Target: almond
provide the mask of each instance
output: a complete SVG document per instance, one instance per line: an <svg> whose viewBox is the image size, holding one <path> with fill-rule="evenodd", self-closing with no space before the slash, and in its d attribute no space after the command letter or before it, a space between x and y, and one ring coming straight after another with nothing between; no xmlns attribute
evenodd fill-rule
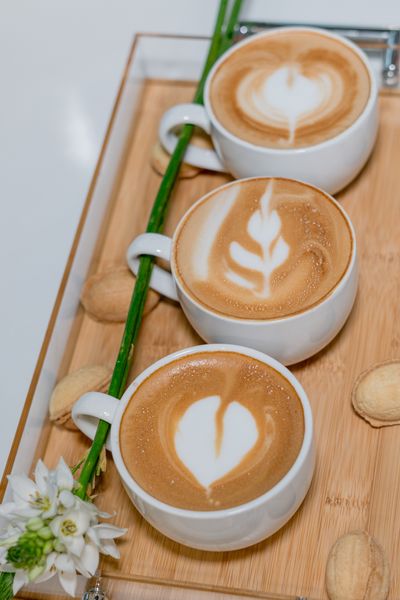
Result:
<svg viewBox="0 0 400 600"><path fill-rule="evenodd" d="M71 417L71 411L74 404L85 392L94 391L106 392L110 383L113 370L109 367L98 365L84 367L70 373L58 382L54 389L49 402L49 412L50 420L54 422L58 425L62 425L68 429L77 429Z"/></svg>
<svg viewBox="0 0 400 600"><path fill-rule="evenodd" d="M326 572L326 589L330 600L385 600L389 594L390 577L388 563L382 548L374 538L364 531L357 530L341 536L332 547L328 557Z"/></svg>
<svg viewBox="0 0 400 600"><path fill-rule="evenodd" d="M136 279L127 267L121 266L90 276L85 283L81 295L81 302L87 312L96 320L108 322L124 322L127 316ZM158 303L161 297L155 291L149 289L144 308L144 315L148 314Z"/></svg>
<svg viewBox="0 0 400 600"><path fill-rule="evenodd" d="M352 403L354 408L357 413L375 427L380 427L400 424L400 360L391 360L376 365L363 372L358 378L355 383L352 394Z"/></svg>

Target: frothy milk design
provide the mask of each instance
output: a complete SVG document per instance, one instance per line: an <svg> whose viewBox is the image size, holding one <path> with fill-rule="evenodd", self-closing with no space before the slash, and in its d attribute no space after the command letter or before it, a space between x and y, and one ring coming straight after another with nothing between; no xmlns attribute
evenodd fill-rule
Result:
<svg viewBox="0 0 400 600"><path fill-rule="evenodd" d="M247 231L251 238L259 244L261 253L253 253L236 241L231 242L229 250L233 261L243 268L262 273L262 287L259 291L255 283L238 274L230 268L225 275L235 284L252 290L261 297L267 297L271 296L270 283L270 278L275 269L282 265L289 256L289 246L280 234L281 226L281 220L276 210L270 210L270 205L273 192L273 181L269 181L265 192L260 201L260 208L253 212L248 222Z"/></svg>
<svg viewBox="0 0 400 600"><path fill-rule="evenodd" d="M124 463L138 484L154 497L171 505L190 509L211 510L226 508L246 502L266 492L287 473L299 453L304 434L304 416L300 400L291 384L279 373L266 364L246 355L223 351L199 352L178 359L162 367L151 375L135 390L122 418L120 430L120 447Z"/></svg>
<svg viewBox="0 0 400 600"><path fill-rule="evenodd" d="M295 148L318 144L339 134L351 125L364 110L370 93L370 81L368 72L361 58L350 48L338 40L311 31L291 30L255 39L232 52L216 71L211 82L211 104L217 118L225 128L238 137L256 145L277 148Z"/></svg>
<svg viewBox="0 0 400 600"><path fill-rule="evenodd" d="M240 318L265 319L291 315L313 306L334 288L343 275L349 263L352 248L351 233L344 217L338 207L321 191L293 180L255 178L232 184L210 195L195 207L181 224L177 233L173 259L178 280L197 301L214 311Z"/></svg>
<svg viewBox="0 0 400 600"><path fill-rule="evenodd" d="M221 404L221 397L216 395L201 399L189 406L178 424L174 440L176 452L181 461L203 487L207 488L213 483L223 477L238 466L255 444L259 436L256 422L250 411L238 402L234 401L229 404L222 415L218 415Z"/></svg>
<svg viewBox="0 0 400 600"><path fill-rule="evenodd" d="M327 73L319 73L315 79L305 76L301 71L301 65L291 64L279 68L269 75L256 71L245 77L239 86L237 95L240 106L249 115L256 115L259 120L267 124L271 122L288 129L288 143L293 145L297 124L304 117L318 109L324 102L328 101L332 91L332 81ZM257 80L262 83L257 86Z"/></svg>

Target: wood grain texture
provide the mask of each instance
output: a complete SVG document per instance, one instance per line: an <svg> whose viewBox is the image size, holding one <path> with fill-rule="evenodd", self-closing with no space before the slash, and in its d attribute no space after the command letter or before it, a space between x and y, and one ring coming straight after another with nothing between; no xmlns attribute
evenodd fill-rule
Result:
<svg viewBox="0 0 400 600"><path fill-rule="evenodd" d="M392 566L391 600L400 599L400 581L396 563L400 549L398 508L400 504L400 429L396 427L375 430L353 412L350 399L353 382L359 373L374 363L400 355L400 198L400 96L388 95L381 98L379 137L371 159L356 180L336 197L349 213L356 230L360 261L360 286L355 306L345 327L331 344L317 355L291 368L309 395L314 415L318 457L316 471L310 491L299 511L285 527L269 539L251 548L231 553L212 553L190 550L167 539L152 528L138 515L125 494L111 460L98 490L98 505L117 513L117 523L130 529L120 545L122 557L119 562L109 559L103 560L102 573L111 579L112 600L129 598L130 581L164 583L148 598L179 598L168 586L195 587L200 593L189 592L188 598L204 598L204 588L231 592L235 595L285 599L301 596L318 600L326 600L324 573L329 549L338 537L349 530L366 529L382 543ZM150 168L149 159L161 114L171 105L190 100L193 90L186 84L150 81L145 85L140 112L100 247L94 257L91 272L99 272L114 264L123 264L126 249L133 237L143 231L161 178ZM136 350L134 364L129 380L157 359L180 348L201 343L177 305L164 299L144 320ZM90 364L114 364L124 325L97 323L80 310L63 370L71 371ZM196 199L229 179L226 175L203 173L193 179L180 181L173 196L164 232L171 234L180 217ZM80 434L51 426L43 460L53 465L61 454L73 465L88 447L88 441ZM147 598L145 591L136 597Z"/></svg>

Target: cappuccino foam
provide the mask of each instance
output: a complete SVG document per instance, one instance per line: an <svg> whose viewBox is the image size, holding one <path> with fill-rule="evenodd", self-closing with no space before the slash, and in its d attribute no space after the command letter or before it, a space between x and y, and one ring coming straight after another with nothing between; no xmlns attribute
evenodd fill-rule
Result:
<svg viewBox="0 0 400 600"><path fill-rule="evenodd" d="M123 415L120 430L120 446L123 460L130 474L143 489L159 500L176 507L197 510L218 510L242 504L267 492L286 474L298 456L304 437L304 416L300 399L291 384L279 373L261 361L238 353L218 351L214 352L200 352L176 360L153 373L135 391Z"/></svg>
<svg viewBox="0 0 400 600"><path fill-rule="evenodd" d="M289 316L306 310L318 303L334 289L343 276L349 264L352 251L352 236L347 221L339 208L324 192L300 182L277 178L256 178L230 184L208 195L189 212L177 230L174 248L173 263L177 280L187 293L204 307L227 316L249 319L268 319Z"/></svg>
<svg viewBox="0 0 400 600"><path fill-rule="evenodd" d="M370 94L370 78L367 68L357 53L346 44L317 32L298 30L274 32L267 36L258 38L233 51L218 68L211 81L210 95L212 108L219 122L230 132L239 138L259 146L284 149L304 147L317 144L334 137L346 130L363 112Z"/></svg>

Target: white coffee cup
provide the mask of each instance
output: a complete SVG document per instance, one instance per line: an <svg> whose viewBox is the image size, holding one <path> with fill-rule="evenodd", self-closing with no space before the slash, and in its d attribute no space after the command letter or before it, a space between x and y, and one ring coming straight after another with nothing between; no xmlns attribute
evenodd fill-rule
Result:
<svg viewBox="0 0 400 600"><path fill-rule="evenodd" d="M190 547L213 551L235 550L252 545L272 535L288 521L300 506L310 486L315 464L315 451L313 437L313 421L311 409L305 391L292 373L274 359L254 350L234 345L202 345L181 350L161 359L142 372L127 389L120 401L101 392L90 392L82 396L75 404L72 411L72 418L80 430L93 440L98 418L111 423L111 429L106 447L112 451L114 462L127 493L140 514L153 526L168 537ZM132 477L125 466L119 446L119 436L121 421L126 407L139 385L147 378L165 365L183 357L199 352L210 352L215 353L220 351L244 354L271 366L288 380L295 390L302 404L304 417L304 438L299 454L289 471L273 488L264 494L246 503L227 509L211 511L188 510L174 507L158 500L144 491Z"/></svg>
<svg viewBox="0 0 400 600"><path fill-rule="evenodd" d="M182 104L174 106L163 115L159 129L159 137L162 144L169 153L173 152L177 140L176 127L189 123L198 126L211 136L215 150L198 147L191 144L185 154L185 162L206 169L231 173L236 179L254 176L277 176L288 177L308 182L333 194L347 185L360 171L371 153L376 137L378 125L377 99L378 91L374 75L366 56L355 44L340 36L320 29L303 27L284 27L261 33L251 37L235 45L219 59L212 69L207 79L204 92L204 106L193 104ZM211 82L214 74L229 56L259 38L273 36L285 31L299 31L297 30L315 32L340 41L343 45L348 46L358 55L365 65L370 77L370 94L366 105L360 116L342 133L321 143L305 147L289 149L280 149L254 145L235 136L222 126L214 113L210 97Z"/></svg>
<svg viewBox="0 0 400 600"><path fill-rule="evenodd" d="M232 343L251 347L272 356L283 364L289 365L308 358L326 346L337 334L344 324L352 308L356 296L358 280L358 269L356 240L354 230L349 218L341 206L333 198L329 196L343 215L348 224L352 239L351 257L345 273L332 291L312 307L294 315L268 319L254 319L238 318L215 312L201 304L182 286L177 275L173 249L181 227L185 224L187 215L209 196L216 193L216 189L198 200L182 218L172 239L162 234L144 233L134 239L127 251L127 261L134 274L138 272L140 255L150 255L164 259L170 264L171 272L167 271L155 264L149 284L152 288L170 299L179 301L186 316L193 327L204 340L210 343ZM221 191L230 186L240 185L241 180L237 180L220 187L217 191Z"/></svg>

